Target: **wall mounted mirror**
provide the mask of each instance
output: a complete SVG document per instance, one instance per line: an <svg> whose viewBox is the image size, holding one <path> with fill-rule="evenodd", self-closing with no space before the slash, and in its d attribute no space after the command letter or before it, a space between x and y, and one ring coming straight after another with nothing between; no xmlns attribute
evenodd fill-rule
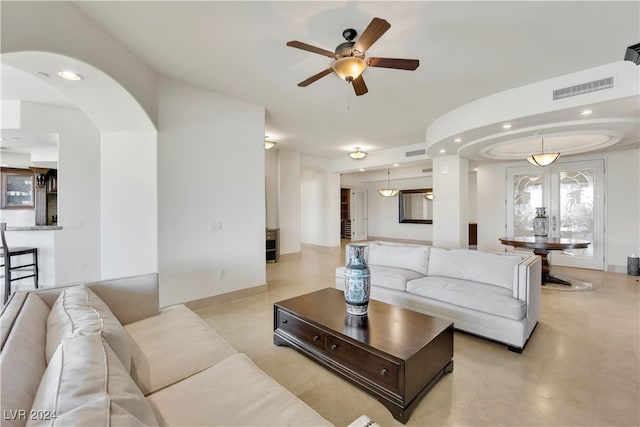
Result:
<svg viewBox="0 0 640 427"><path fill-rule="evenodd" d="M400 190L399 195L399 223L410 223L433 224L433 192L431 188L425 189Z"/></svg>

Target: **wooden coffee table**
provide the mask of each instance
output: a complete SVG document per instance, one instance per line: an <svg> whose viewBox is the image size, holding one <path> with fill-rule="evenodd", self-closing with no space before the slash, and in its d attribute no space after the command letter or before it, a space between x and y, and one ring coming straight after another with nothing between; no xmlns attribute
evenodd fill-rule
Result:
<svg viewBox="0 0 640 427"><path fill-rule="evenodd" d="M291 347L343 377L378 399L400 422L405 423L419 402L442 376L453 371L453 323L399 307L372 300L370 300L368 316L352 316L347 314L343 292L334 288L328 288L274 303L274 343Z"/></svg>

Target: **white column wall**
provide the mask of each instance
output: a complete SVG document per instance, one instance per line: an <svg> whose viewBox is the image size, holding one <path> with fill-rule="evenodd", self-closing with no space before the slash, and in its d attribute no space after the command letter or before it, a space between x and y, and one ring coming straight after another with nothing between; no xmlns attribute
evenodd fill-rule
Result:
<svg viewBox="0 0 640 427"><path fill-rule="evenodd" d="M265 160L263 147L265 120L264 108L166 78L160 78L159 83L159 145L158 150L160 303L164 306L263 285L266 281L265 244Z"/></svg>
<svg viewBox="0 0 640 427"><path fill-rule="evenodd" d="M275 229L279 227L278 204L278 184L277 180L278 158L278 149L271 149L269 150L265 150L265 200L266 216L265 220L266 228Z"/></svg>
<svg viewBox="0 0 640 427"><path fill-rule="evenodd" d="M301 206L300 165L301 167L300 153L291 151L278 150L278 203L280 238L280 254L296 253L300 251L301 233Z"/></svg>
<svg viewBox="0 0 640 427"><path fill-rule="evenodd" d="M302 243L333 247L340 245L340 174L329 172L329 161L312 156L302 155L301 160L301 237Z"/></svg>
<svg viewBox="0 0 640 427"><path fill-rule="evenodd" d="M455 156L434 157L433 162L434 217L433 240L433 246L448 248L468 248L468 187L469 183L468 168L468 160Z"/></svg>
<svg viewBox="0 0 640 427"><path fill-rule="evenodd" d="M157 255L158 248L157 237L157 217L158 213L157 192L157 132L102 132L101 137L100 164L101 171L100 194L101 220L101 252L102 278L111 278L158 272Z"/></svg>

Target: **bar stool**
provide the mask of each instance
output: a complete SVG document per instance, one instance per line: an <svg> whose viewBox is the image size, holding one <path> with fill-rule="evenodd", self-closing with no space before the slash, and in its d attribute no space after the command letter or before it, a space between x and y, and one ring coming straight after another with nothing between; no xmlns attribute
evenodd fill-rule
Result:
<svg viewBox="0 0 640 427"><path fill-rule="evenodd" d="M29 247L9 247L5 239L6 223L0 223L0 234L2 245L2 263L0 266L4 271L4 299L3 304L6 304L11 293L11 282L33 277L35 289L38 289L38 263L37 248ZM12 266L12 257L15 257L32 254L32 263ZM14 272L20 271L28 271L33 274L21 275L13 276Z"/></svg>

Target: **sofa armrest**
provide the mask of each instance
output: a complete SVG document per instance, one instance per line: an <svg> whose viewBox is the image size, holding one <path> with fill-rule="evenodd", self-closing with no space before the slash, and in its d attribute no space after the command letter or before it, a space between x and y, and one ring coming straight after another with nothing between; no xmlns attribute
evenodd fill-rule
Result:
<svg viewBox="0 0 640 427"><path fill-rule="evenodd" d="M540 256L536 255L531 255L521 262L518 267L518 279L517 286L514 290L514 297L526 302L527 306L527 317L536 321L539 317L540 311L540 302L542 271L542 262Z"/></svg>
<svg viewBox="0 0 640 427"><path fill-rule="evenodd" d="M158 275L155 273L151 274L87 283L87 286L97 294L109 307L113 313L123 325L127 324L156 315L160 312L159 307L159 292Z"/></svg>

